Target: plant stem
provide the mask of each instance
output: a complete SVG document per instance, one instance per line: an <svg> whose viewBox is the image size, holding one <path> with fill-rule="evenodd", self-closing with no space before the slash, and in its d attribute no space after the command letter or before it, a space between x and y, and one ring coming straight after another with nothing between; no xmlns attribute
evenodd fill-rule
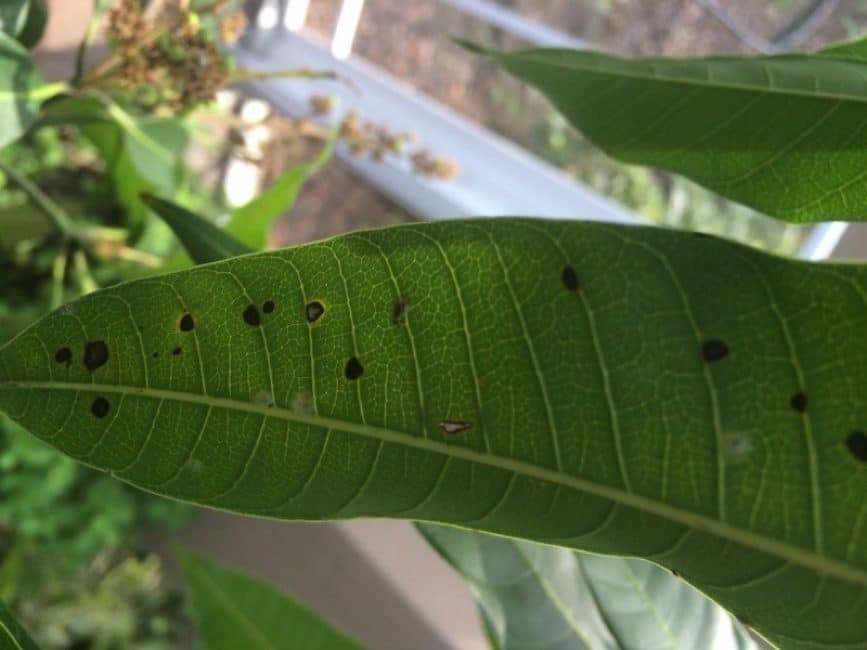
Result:
<svg viewBox="0 0 867 650"><path fill-rule="evenodd" d="M86 53L96 34L99 23L104 13L99 8L99 3L95 2L85 34L77 50L74 74L72 84L78 84L84 73L84 68Z"/></svg>
<svg viewBox="0 0 867 650"><path fill-rule="evenodd" d="M79 248L73 255L73 261L75 266L76 276L82 296L95 291L99 288L91 273L85 252Z"/></svg>
<svg viewBox="0 0 867 650"><path fill-rule="evenodd" d="M250 81L257 81L275 79L300 78L313 79L341 80L340 78L334 71L319 71L303 68L293 69L270 71L262 71L242 69L235 71L228 76L226 85L230 85Z"/></svg>
<svg viewBox="0 0 867 650"><path fill-rule="evenodd" d="M63 303L64 291L64 284L68 253L64 244L55 257L52 270L52 282L51 306L54 310Z"/></svg>
<svg viewBox="0 0 867 650"><path fill-rule="evenodd" d="M37 208L46 215L59 232L65 236L69 236L73 232L72 222L63 209L49 197L34 183L7 163L0 161L0 169L17 185L26 193Z"/></svg>

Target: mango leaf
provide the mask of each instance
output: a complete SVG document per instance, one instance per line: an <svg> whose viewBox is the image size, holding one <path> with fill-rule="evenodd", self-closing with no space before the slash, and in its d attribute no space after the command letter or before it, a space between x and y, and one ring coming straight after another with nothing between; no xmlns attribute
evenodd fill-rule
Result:
<svg viewBox="0 0 867 650"><path fill-rule="evenodd" d="M179 549L176 553L182 567L190 594L200 640L206 650L235 650L241 648L301 648L312 650L355 650L362 647L338 632L322 619L285 594L256 578L221 566L203 557L184 550Z"/></svg>
<svg viewBox="0 0 867 650"><path fill-rule="evenodd" d="M333 142L329 142L312 162L288 169L270 186L257 197L245 205L234 210L225 230L252 249L261 250L267 246L268 234L276 219L293 206L302 185L307 179L322 168L330 159L333 149Z"/></svg>
<svg viewBox="0 0 867 650"><path fill-rule="evenodd" d="M0 648L12 650L40 650L21 625L13 616L6 605L0 600Z"/></svg>
<svg viewBox="0 0 867 650"><path fill-rule="evenodd" d="M20 137L36 119L42 101L66 89L66 84L46 84L38 72L30 55L18 42L4 32L0 32L0 148Z"/></svg>
<svg viewBox="0 0 867 650"><path fill-rule="evenodd" d="M468 582L479 605L486 628L495 648L505 650L545 648L550 650L597 649L695 648L723 650L756 648L749 634L722 609L671 573L648 562L633 559L613 558L576 552L561 548L472 532L453 527L424 524L417 527L443 557L455 567Z"/></svg>
<svg viewBox="0 0 867 650"><path fill-rule="evenodd" d="M575 127L610 156L629 163L654 166L684 175L726 197L785 220L798 223L867 219L863 198L867 190L867 155L867 91L863 41L812 54L753 57L717 57L693 59L650 58L629 60L590 51L535 49L506 52L482 50L514 75L541 90Z"/></svg>
<svg viewBox="0 0 867 650"><path fill-rule="evenodd" d="M268 517L309 519L386 516L447 523L595 552L643 557L673 570L777 643L796 648L828 643L854 647L867 641L867 401L861 398L867 379L867 268L857 265L817 264L781 259L715 238L671 231L603 224L514 219L412 225L353 234L298 248L246 256L98 291L49 314L0 349L0 407L25 428L75 458L150 491L209 506Z"/></svg>
<svg viewBox="0 0 867 650"><path fill-rule="evenodd" d="M0 30L15 39L27 48L33 47L40 39L44 31L47 21L47 9L44 0L5 0L0 6Z"/></svg>
<svg viewBox="0 0 867 650"><path fill-rule="evenodd" d="M184 246L192 259L198 263L213 261L253 252L212 223L178 205L146 193L141 196L142 201L166 222Z"/></svg>

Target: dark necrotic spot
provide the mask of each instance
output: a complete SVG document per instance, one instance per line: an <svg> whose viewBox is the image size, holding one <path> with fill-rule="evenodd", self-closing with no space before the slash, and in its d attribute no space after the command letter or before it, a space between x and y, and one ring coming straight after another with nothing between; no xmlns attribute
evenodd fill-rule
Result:
<svg viewBox="0 0 867 650"><path fill-rule="evenodd" d="M717 339L711 339L704 342L701 348L702 356L706 362L716 362L725 358L729 353L729 348L725 343Z"/></svg>
<svg viewBox="0 0 867 650"><path fill-rule="evenodd" d="M579 287L579 281L578 276L575 270L572 266L567 265L563 270L561 276L561 280L564 286L570 291L577 291Z"/></svg>
<svg viewBox="0 0 867 650"><path fill-rule="evenodd" d="M152 354L153 359L154 358L158 358L159 357L159 353L158 351L154 351Z"/></svg>
<svg viewBox="0 0 867 650"><path fill-rule="evenodd" d="M109 402L103 397L96 397L92 403L91 408L91 413L98 418L104 418L109 413L110 407Z"/></svg>
<svg viewBox="0 0 867 650"><path fill-rule="evenodd" d="M790 405L792 409L800 413L806 412L807 406L807 398L805 393L802 391L793 395L790 399Z"/></svg>
<svg viewBox="0 0 867 650"><path fill-rule="evenodd" d="M185 313L181 318L179 324L179 329L184 332L188 332L194 330L194 320L191 314Z"/></svg>
<svg viewBox="0 0 867 650"><path fill-rule="evenodd" d="M325 310L323 305L317 301L312 301L306 304L305 311L307 320L311 323L315 322L323 315Z"/></svg>
<svg viewBox="0 0 867 650"><path fill-rule="evenodd" d="M262 309L265 314L269 314L272 313L275 307L275 303L271 300L268 300L263 304Z"/></svg>
<svg viewBox="0 0 867 650"><path fill-rule="evenodd" d="M65 365L68 367L72 364L72 353L69 347L62 347L56 351L55 355L55 359L57 363Z"/></svg>
<svg viewBox="0 0 867 650"><path fill-rule="evenodd" d="M261 321L260 315L258 310L256 306L251 304L247 306L243 313L243 318L246 323L251 326L256 326L260 325Z"/></svg>
<svg viewBox="0 0 867 650"><path fill-rule="evenodd" d="M360 361L356 357L352 357L347 363L345 369L345 374L348 379L355 380L359 378L363 373L364 369Z"/></svg>
<svg viewBox="0 0 867 650"><path fill-rule="evenodd" d="M864 431L856 430L857 431L852 431L846 440L846 445L851 454L858 460L862 462L867 462L867 435L865 435Z"/></svg>
<svg viewBox="0 0 867 650"><path fill-rule="evenodd" d="M392 321L395 325L402 321L408 307L410 300L408 296L401 295L394 303L392 309Z"/></svg>
<svg viewBox="0 0 867 650"><path fill-rule="evenodd" d="M172 350L172 354L176 356L181 354L182 352L182 348L180 347L176 347Z"/></svg>
<svg viewBox="0 0 867 650"><path fill-rule="evenodd" d="M95 341L86 343L84 354L84 365L88 370L93 371L99 368L107 362L109 354L108 347L104 341Z"/></svg>

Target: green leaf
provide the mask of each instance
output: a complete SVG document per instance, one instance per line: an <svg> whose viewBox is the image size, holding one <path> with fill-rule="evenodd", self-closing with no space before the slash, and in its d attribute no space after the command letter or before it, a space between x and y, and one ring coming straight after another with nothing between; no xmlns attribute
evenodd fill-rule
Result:
<svg viewBox="0 0 867 650"><path fill-rule="evenodd" d="M197 263L214 261L253 252L212 223L177 205L149 194L143 194L141 198L143 202L162 218L170 227L184 246L192 259Z"/></svg>
<svg viewBox="0 0 867 650"><path fill-rule="evenodd" d="M4 32L0 32L0 148L20 137L36 119L42 101L66 89L66 84L45 84L28 52L16 41Z"/></svg>
<svg viewBox="0 0 867 650"><path fill-rule="evenodd" d="M269 187L256 198L233 212L225 230L255 251L267 247L267 238L274 221L293 206L302 185L307 179L322 168L331 158L334 142L329 142L320 152L316 159L309 163L288 169Z"/></svg>
<svg viewBox="0 0 867 650"><path fill-rule="evenodd" d="M588 223L511 219L416 224L344 236L307 246L237 258L89 294L42 319L0 349L0 407L23 426L71 456L153 492L218 508L277 518L319 519L361 516L389 516L448 523L596 552L643 557L667 566L774 640L794 648L826 643L863 644L867 639L867 401L862 398L867 379L867 267L855 265L817 264L781 259L712 237L662 230Z"/></svg>
<svg viewBox="0 0 867 650"><path fill-rule="evenodd" d="M590 51L542 49L486 53L514 75L540 89L576 128L610 156L629 163L654 166L684 175L726 197L785 220L799 223L867 219L863 198L867 190L867 83L867 63L859 53L864 49L863 41L816 54L688 59L649 58L629 60Z"/></svg>
<svg viewBox="0 0 867 650"><path fill-rule="evenodd" d="M0 648L12 650L40 650L21 625L12 615L5 603L0 600Z"/></svg>
<svg viewBox="0 0 867 650"><path fill-rule="evenodd" d="M15 39L27 48L33 47L40 39L47 23L47 10L44 0L4 0L0 7L0 31Z"/></svg>
<svg viewBox="0 0 867 650"><path fill-rule="evenodd" d="M723 610L677 577L651 563L639 560L598 556L545 545L476 533L452 527L425 524L418 526L424 536L467 580L479 605L485 625L496 649L504 650L544 648L551 650L614 648L642 650L649 648L695 648L724 650L756 648L749 634Z"/></svg>
<svg viewBox="0 0 867 650"><path fill-rule="evenodd" d="M355 650L362 647L338 632L322 619L298 602L257 578L225 568L198 555L179 549L177 553L188 585L200 638L206 650L234 650L242 648L303 648L307 650Z"/></svg>

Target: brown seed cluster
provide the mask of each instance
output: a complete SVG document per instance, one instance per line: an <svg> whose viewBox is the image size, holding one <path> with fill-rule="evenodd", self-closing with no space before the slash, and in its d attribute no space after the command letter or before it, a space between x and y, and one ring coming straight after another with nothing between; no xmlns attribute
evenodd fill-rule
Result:
<svg viewBox="0 0 867 650"><path fill-rule="evenodd" d="M220 50L220 42L229 43L238 37L246 22L241 13L219 14L225 2L217 2L207 7L202 14L191 12L182 0L167 4L164 11L152 17L143 14L136 0L120 0L108 15L108 35L116 50L105 67L86 79L84 83L127 91L143 109L154 110L164 107L180 112L214 99L217 91L227 83L229 76L228 60ZM205 29L206 24L215 25L215 29Z"/></svg>

